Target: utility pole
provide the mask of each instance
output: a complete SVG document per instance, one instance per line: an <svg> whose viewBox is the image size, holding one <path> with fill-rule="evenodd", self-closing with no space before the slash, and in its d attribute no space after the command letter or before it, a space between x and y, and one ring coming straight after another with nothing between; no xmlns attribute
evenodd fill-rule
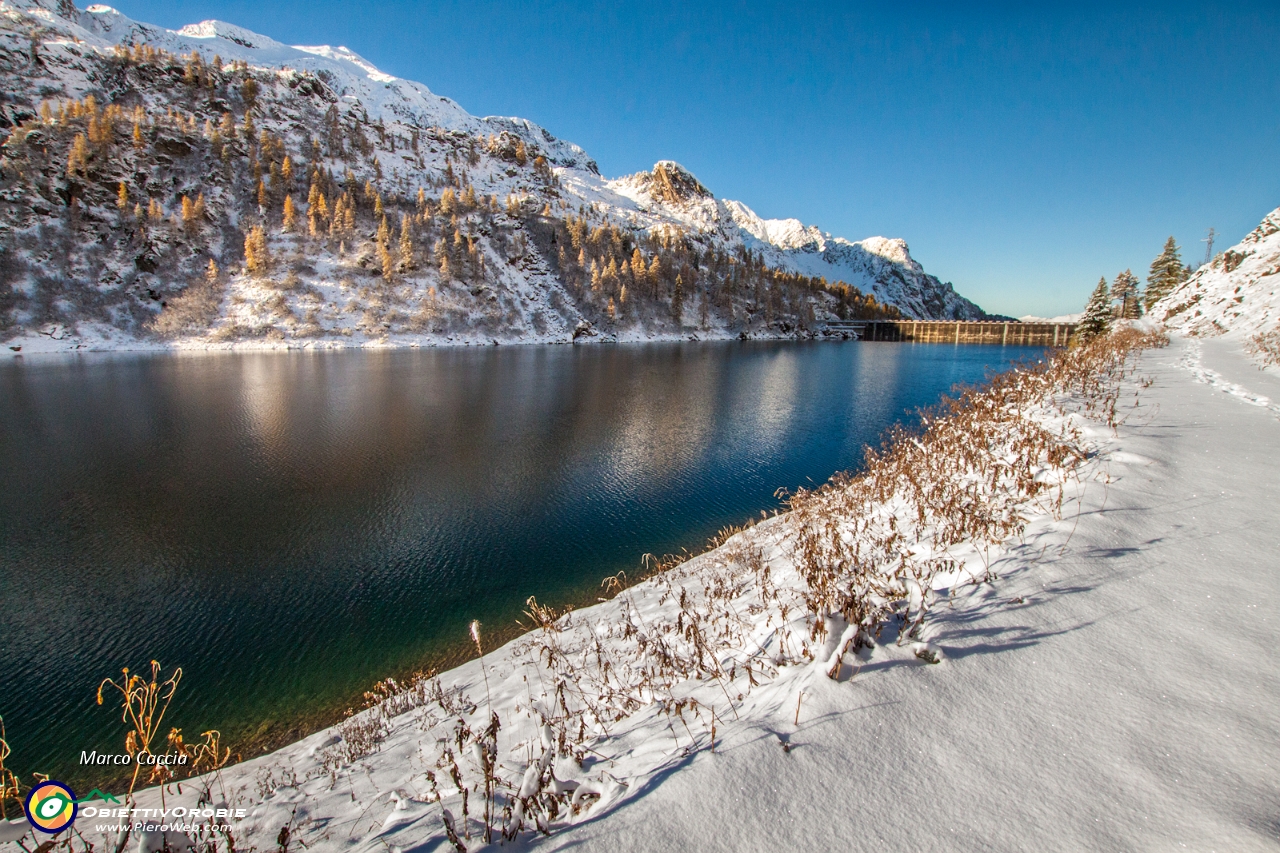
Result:
<svg viewBox="0 0 1280 853"><path fill-rule="evenodd" d="M1212 252L1216 234L1215 229L1211 227L1208 231L1207 237L1201 240L1206 243L1206 252L1204 264L1207 265L1211 261L1213 256Z"/></svg>

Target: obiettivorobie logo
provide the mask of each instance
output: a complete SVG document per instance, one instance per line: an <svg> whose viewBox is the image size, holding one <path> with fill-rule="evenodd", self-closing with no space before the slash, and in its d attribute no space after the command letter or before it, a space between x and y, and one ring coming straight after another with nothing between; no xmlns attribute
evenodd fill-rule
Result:
<svg viewBox="0 0 1280 853"><path fill-rule="evenodd" d="M54 780L48 780L37 785L29 792L24 804L24 810L28 821L35 830L51 835L56 834L70 827L74 822L78 813L79 804L95 800L101 800L114 803L120 802L117 798L96 788L85 798L78 800L69 786Z"/></svg>
<svg viewBox="0 0 1280 853"><path fill-rule="evenodd" d="M118 797L95 788L86 797L77 799L69 786L52 779L39 784L30 791L24 802L25 821L33 830L53 836L71 827L78 817L116 821L94 825L95 830L112 834L125 830L191 833L203 831L231 831L230 819L243 819L247 813L245 809L170 806L161 808L122 805ZM18 821L0 822L0 843L15 840L25 833L11 834ZM87 805L82 811L79 806L95 800L103 802L102 806Z"/></svg>

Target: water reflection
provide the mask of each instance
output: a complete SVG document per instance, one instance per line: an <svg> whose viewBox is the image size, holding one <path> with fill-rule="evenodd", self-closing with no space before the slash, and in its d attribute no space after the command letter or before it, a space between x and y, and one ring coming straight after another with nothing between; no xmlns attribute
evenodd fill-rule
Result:
<svg viewBox="0 0 1280 853"><path fill-rule="evenodd" d="M695 547L717 529L772 506L774 489L820 480L861 460L861 447L903 414L1029 350L848 344L720 344L29 359L0 365L0 638L0 703L21 772L66 770L80 749L103 748L116 740L115 719L92 702L101 678L154 657L187 670L173 724L197 731L216 726L235 738L267 721L287 727L301 708L340 707L377 678L413 666L464 636L467 619L509 625L530 595L561 601L608 574L637 567L641 555Z"/></svg>

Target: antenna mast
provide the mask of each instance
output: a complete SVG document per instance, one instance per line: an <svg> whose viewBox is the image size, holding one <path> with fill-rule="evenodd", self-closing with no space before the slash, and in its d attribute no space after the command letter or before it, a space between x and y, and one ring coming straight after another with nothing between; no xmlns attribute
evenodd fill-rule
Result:
<svg viewBox="0 0 1280 853"><path fill-rule="evenodd" d="M1209 264L1212 258L1212 251L1216 236L1215 229L1211 227L1208 231L1207 237L1201 240L1206 243L1206 252L1204 264Z"/></svg>

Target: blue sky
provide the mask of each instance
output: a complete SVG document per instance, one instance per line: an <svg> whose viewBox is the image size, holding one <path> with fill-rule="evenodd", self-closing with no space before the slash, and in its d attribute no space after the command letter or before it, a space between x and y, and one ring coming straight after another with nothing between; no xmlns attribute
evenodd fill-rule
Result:
<svg viewBox="0 0 1280 853"><path fill-rule="evenodd" d="M956 8L955 4L638 3L625 6L560 2L327 2L320 0L115 0L122 13L171 28L210 18L226 20L292 44L344 44L389 73L423 82L476 115L521 115L586 148L609 177L637 171L662 158L680 161L720 197L740 199L765 217L795 217L851 240L873 235L903 237L925 267L992 312L1049 315L1079 310L1099 276L1130 268L1141 276L1171 233L1191 261L1203 258L1205 230L1217 228L1220 250L1237 241L1280 202L1280 14L1280 7L1066 5L1049 12L1027 6Z"/></svg>

